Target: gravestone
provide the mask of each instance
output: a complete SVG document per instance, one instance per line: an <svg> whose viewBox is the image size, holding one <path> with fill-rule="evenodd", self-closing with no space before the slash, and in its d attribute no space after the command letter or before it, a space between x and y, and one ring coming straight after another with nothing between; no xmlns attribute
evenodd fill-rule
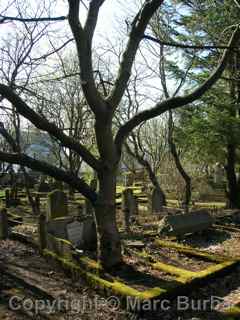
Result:
<svg viewBox="0 0 240 320"><path fill-rule="evenodd" d="M218 185L221 185L224 181L225 175L225 171L223 167L220 163L216 163L214 169L214 183Z"/></svg>
<svg viewBox="0 0 240 320"><path fill-rule="evenodd" d="M54 190L48 194L47 203L47 220L49 221L56 218L65 217L68 215L68 211L67 198L66 194L63 191L59 190Z"/></svg>
<svg viewBox="0 0 240 320"><path fill-rule="evenodd" d="M10 205L10 189L5 189L5 206L8 208Z"/></svg>
<svg viewBox="0 0 240 320"><path fill-rule="evenodd" d="M93 216L94 212L93 206L92 206L91 202L87 199L85 199L83 210L83 214L86 216Z"/></svg>
<svg viewBox="0 0 240 320"><path fill-rule="evenodd" d="M79 249L88 250L95 250L97 246L97 240L96 229L95 224L93 219L88 219L84 221L83 222L75 221L67 225L67 231L68 239L73 245Z"/></svg>
<svg viewBox="0 0 240 320"><path fill-rule="evenodd" d="M128 188L126 188L122 193L122 210L124 214L125 222L125 226L128 233L130 230L130 226L132 218L138 214L138 209L137 200L133 193L132 189Z"/></svg>
<svg viewBox="0 0 240 320"><path fill-rule="evenodd" d="M0 212L0 239L4 240L8 238L9 229L8 228L8 219L7 210L4 208L2 208Z"/></svg>
<svg viewBox="0 0 240 320"><path fill-rule="evenodd" d="M20 204L20 199L18 197L17 187L16 185L14 186L10 189L9 188L5 189L5 206L7 207L16 206Z"/></svg>
<svg viewBox="0 0 240 320"><path fill-rule="evenodd" d="M39 216L38 223L38 236L39 248L40 252L44 252L43 251L47 246L47 235L46 218L44 214L40 214Z"/></svg>
<svg viewBox="0 0 240 320"><path fill-rule="evenodd" d="M164 199L163 199L162 195L157 188L153 188L153 189L150 196L149 202L150 207L150 211L153 213L158 213L162 211L164 203Z"/></svg>
<svg viewBox="0 0 240 320"><path fill-rule="evenodd" d="M205 210L200 210L186 214L181 214L165 216L159 223L159 227L158 231L161 235L174 236L183 236L186 234L191 233L200 232L207 229L213 225L214 220L210 214Z"/></svg>
<svg viewBox="0 0 240 320"><path fill-rule="evenodd" d="M235 210L237 211L233 212L232 217L233 222L237 224L240 224L240 211L239 210Z"/></svg>
<svg viewBox="0 0 240 320"><path fill-rule="evenodd" d="M47 232L53 235L57 238L67 239L68 235L67 234L67 225L72 222L73 222L74 218L72 217L60 217L62 218L57 218L48 222L47 225Z"/></svg>
<svg viewBox="0 0 240 320"><path fill-rule="evenodd" d="M40 192L50 192L52 190L50 185L48 185L50 184L46 182L44 177L41 177L40 180L39 184L37 188L37 191Z"/></svg>

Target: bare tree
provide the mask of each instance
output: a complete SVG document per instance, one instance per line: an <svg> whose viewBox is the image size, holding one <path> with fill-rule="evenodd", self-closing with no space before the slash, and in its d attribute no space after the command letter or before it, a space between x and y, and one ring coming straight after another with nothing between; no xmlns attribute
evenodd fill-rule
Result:
<svg viewBox="0 0 240 320"><path fill-rule="evenodd" d="M131 70L141 41L151 18L161 6L164 1L154 0L144 2L132 21L125 50L122 56L117 75L109 95L105 98L97 88L94 74L92 56L92 43L100 9L105 0L92 0L89 4L86 21L83 26L79 19L80 7L80 0L69 0L68 20L75 42L79 60L81 87L88 106L96 119L94 127L98 152L98 158L84 145L79 141L68 135L56 125L36 111L27 101L27 97L23 97L17 89L12 87L7 83L0 83L0 94L12 104L20 115L27 119L39 129L47 132L58 140L67 148L71 149L82 157L85 162L97 172L99 183L99 192L95 191L79 177L57 167L30 157L24 154L0 152L0 160L12 163L17 163L45 173L57 179L64 181L80 192L91 201L94 208L98 237L98 247L99 257L105 268L109 268L117 265L122 261L121 250L121 244L116 222L115 202L116 188L116 176L123 144L128 135L143 122L158 116L171 109L179 108L200 98L218 80L225 68L229 55L229 50L225 50L220 61L215 70L203 84L184 96L179 96L157 102L153 107L139 112L121 126L115 136L113 128L113 117L120 105L131 75ZM239 38L239 28L237 27L232 36L228 45L230 47L234 46Z"/></svg>

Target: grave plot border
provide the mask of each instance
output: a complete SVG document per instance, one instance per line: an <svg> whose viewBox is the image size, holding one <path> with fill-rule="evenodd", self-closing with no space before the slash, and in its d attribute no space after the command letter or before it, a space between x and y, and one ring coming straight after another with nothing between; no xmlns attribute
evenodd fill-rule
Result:
<svg viewBox="0 0 240 320"><path fill-rule="evenodd" d="M179 252L192 256L196 257L196 258L208 260L216 263L216 264L205 269L201 271L197 271L195 272L173 266L159 262L153 263L154 267L160 270L179 276L179 280L185 283L191 283L191 284L204 281L223 273L230 271L231 269L239 264L239 259L232 259L226 256L218 255L207 252L184 245L180 244L170 241L160 240L155 240L155 244L160 247L165 247L174 249Z"/></svg>
<svg viewBox="0 0 240 320"><path fill-rule="evenodd" d="M217 262L215 266L208 268L202 272L199 277L199 272L193 273L185 270L184 277L176 280L176 284L168 288L167 287L154 287L144 291L140 291L124 283L124 281L118 280L112 276L109 278L107 274L102 270L100 265L95 261L85 256L79 256L76 262L74 255L75 249L68 240L57 238L47 232L47 246L43 251L43 256L60 264L64 270L68 272L72 277L77 279L81 278L86 280L87 283L105 294L110 295L114 294L119 297L124 305L129 297L136 299L141 303L147 300L153 301L160 298L173 297L177 295L181 292L186 292L198 280L205 280L212 276L219 275L219 272L225 271L225 272L237 264L239 264L239 260L231 260L226 257L210 254L194 248L188 247L169 241L155 240L158 245L176 248L179 251ZM165 265L168 267L168 274L175 274L185 269L177 269L172 266L171 270L169 269L169 265ZM153 268L163 268L163 264L157 261ZM188 280L183 281L183 278Z"/></svg>
<svg viewBox="0 0 240 320"><path fill-rule="evenodd" d="M86 280L88 284L108 295L114 294L121 298L123 302L130 297L131 298L135 298L141 301L151 300L168 297L173 297L186 290L192 286L216 276L221 272L226 272L228 271L240 262L235 260L230 260L225 257L211 254L197 250L171 242L166 241L156 240L156 243L177 249L178 251L193 255L197 257L202 258L216 262L217 264L199 272L194 272L179 268L159 262L153 263L151 264L154 269L158 269L166 272L174 276L178 276L174 280L178 283L174 286L167 288L154 287L148 290L142 291L135 289L123 282L116 280L113 276L109 277L109 275L103 271L99 263L94 260L82 255L74 258L74 251L71 243L66 240L56 238L52 235L48 236L48 240L55 243L51 250L49 247L43 251L43 255L48 259L53 260L61 265L63 269L69 273L75 278L81 277ZM65 252L62 246L66 246L70 254L63 253L59 256L59 252ZM60 245L60 249L56 250Z"/></svg>

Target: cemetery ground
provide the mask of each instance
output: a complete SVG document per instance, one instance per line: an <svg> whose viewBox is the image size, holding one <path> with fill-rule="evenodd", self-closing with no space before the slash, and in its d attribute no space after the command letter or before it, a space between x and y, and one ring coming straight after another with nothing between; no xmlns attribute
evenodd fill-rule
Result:
<svg viewBox="0 0 240 320"><path fill-rule="evenodd" d="M153 204L140 187L124 189L119 187L116 200L118 225L122 239L124 264L118 269L106 273L97 262L94 229L92 222L92 207L78 194L74 194L74 198L68 198L63 191L43 192L33 192L39 199L40 216L33 215L24 192L18 192L19 205L12 205L7 202L5 191L0 194L3 207L8 206L1 211L0 271L0 319L111 319L225 319L240 319L240 313L238 307L240 300L240 233L239 216L237 211L225 210L223 202L201 202L195 203L188 216L179 209L175 200L168 200L167 207L163 207L160 213L151 212ZM180 213L183 224L176 223ZM194 219L189 217L193 214Z"/></svg>

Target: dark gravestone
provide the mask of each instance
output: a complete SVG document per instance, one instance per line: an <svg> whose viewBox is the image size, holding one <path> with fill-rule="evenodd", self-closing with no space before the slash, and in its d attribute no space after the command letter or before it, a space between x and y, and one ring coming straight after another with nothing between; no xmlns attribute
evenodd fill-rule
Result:
<svg viewBox="0 0 240 320"><path fill-rule="evenodd" d="M128 188L126 188L122 193L122 210L124 214L126 231L128 232L130 231L130 227L131 221L138 213L138 209L137 200L133 193L132 189Z"/></svg>
<svg viewBox="0 0 240 320"><path fill-rule="evenodd" d="M72 222L74 218L72 217L63 217L61 218L57 218L48 222L47 225L47 232L52 234L53 235L57 238L67 239L68 235L67 234L67 225Z"/></svg>
<svg viewBox="0 0 240 320"><path fill-rule="evenodd" d="M151 193L149 201L150 201L150 211L153 213L158 213L162 211L164 203L164 200L161 193L157 188L154 188Z"/></svg>
<svg viewBox="0 0 240 320"><path fill-rule="evenodd" d="M0 239L4 240L8 238L9 229L8 228L8 219L7 210L4 208L3 207L0 211Z"/></svg>
<svg viewBox="0 0 240 320"><path fill-rule="evenodd" d="M209 213L205 210L200 210L186 214L181 214L165 216L159 223L159 233L163 235L172 236L183 236L190 233L200 232L207 229L213 225L214 220Z"/></svg>
<svg viewBox="0 0 240 320"><path fill-rule="evenodd" d="M51 186L46 182L40 182L37 188L37 191L40 192L44 192L44 193L52 191L51 190Z"/></svg>
<svg viewBox="0 0 240 320"><path fill-rule="evenodd" d="M39 216L38 225L38 236L39 248L40 252L44 252L43 251L47 246L47 229L46 218L44 214L40 214Z"/></svg>
<svg viewBox="0 0 240 320"><path fill-rule="evenodd" d="M56 218L65 217L69 214L68 213L67 196L66 195L63 191L59 190L55 190L48 194L47 205L47 217L48 221L55 219Z"/></svg>
<svg viewBox="0 0 240 320"><path fill-rule="evenodd" d="M8 208L10 205L10 189L5 189L5 206Z"/></svg>

